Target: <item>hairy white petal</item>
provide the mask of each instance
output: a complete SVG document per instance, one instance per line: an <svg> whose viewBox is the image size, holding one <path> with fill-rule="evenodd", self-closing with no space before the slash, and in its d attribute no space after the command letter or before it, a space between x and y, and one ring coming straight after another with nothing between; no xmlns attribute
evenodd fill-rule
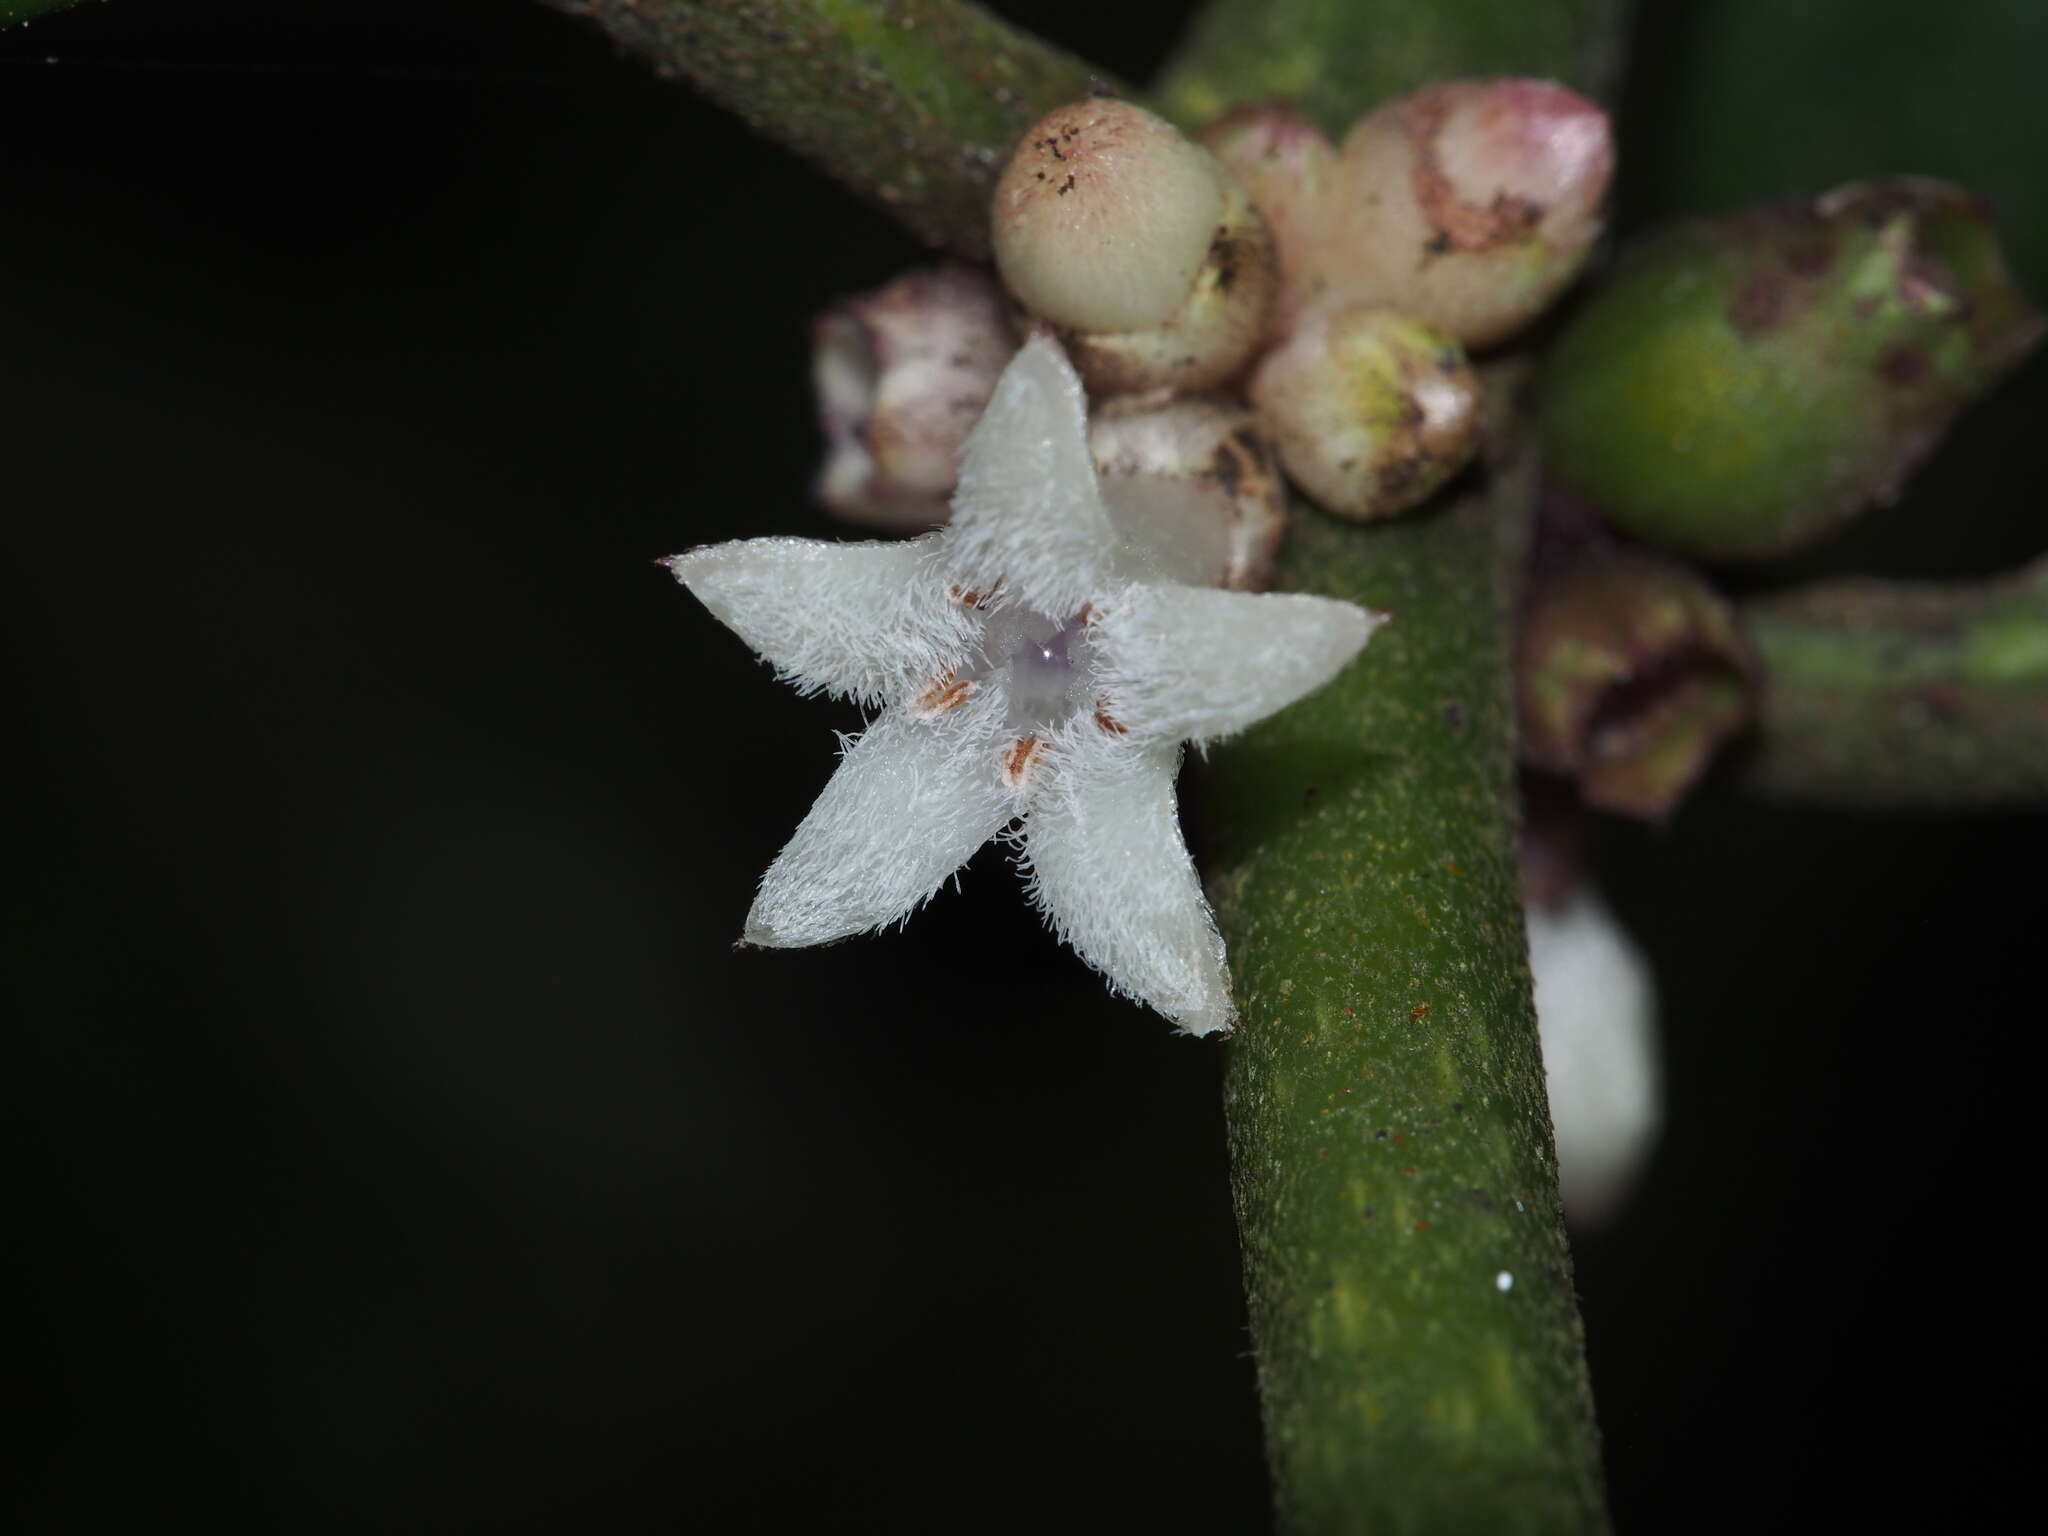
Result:
<svg viewBox="0 0 2048 1536"><path fill-rule="evenodd" d="M978 689L960 707L928 719L898 709L882 716L847 746L842 763L794 835L768 870L745 925L744 942L771 947L803 947L883 927L906 916L926 900L984 843L1011 819L1017 808L999 773L1000 725L1006 707L1000 682Z"/></svg>
<svg viewBox="0 0 2048 1536"><path fill-rule="evenodd" d="M1006 598L1053 616L1068 616L1094 596L1117 543L1101 501L1087 435L1084 391L1059 345L1040 333L1028 340L1002 374L986 411L966 441L945 551L946 570L952 583L986 592L1000 586Z"/></svg>
<svg viewBox="0 0 2048 1536"><path fill-rule="evenodd" d="M1113 989L1156 1008L1190 1034L1205 1035L1233 1025L1223 945L1178 826L1174 785L1180 746L1140 743L1110 734L1088 719L1057 734L1046 756L1043 777L1023 832L1033 898L1060 938L1103 973Z"/></svg>
<svg viewBox="0 0 2048 1536"><path fill-rule="evenodd" d="M706 607L801 691L848 696L871 708L913 693L956 664L971 650L980 623L970 610L951 598L938 571L937 534L908 541L842 543L775 537L704 546L663 562Z"/></svg>
<svg viewBox="0 0 2048 1536"><path fill-rule="evenodd" d="M1565 1205L1575 1224L1593 1226L1617 1208L1646 1161L1659 1127L1661 1108L1653 980L1642 954L1599 899L1583 889L1561 911L1532 906L1527 915L1535 998Z"/></svg>
<svg viewBox="0 0 2048 1536"><path fill-rule="evenodd" d="M1298 594L1250 594L1179 586L1135 584L1100 606L1090 634L1100 660L1102 689L1116 718L1138 736L1154 741L1208 740L1241 730L1324 685L1358 653L1385 616L1342 601Z"/></svg>
<svg viewBox="0 0 2048 1536"><path fill-rule="evenodd" d="M1101 489L1107 514L1119 537L1117 571L1134 579L1219 586L1229 564L1232 511L1218 489L1205 490L1190 479L1177 482L1160 475L1137 473L1103 480Z"/></svg>

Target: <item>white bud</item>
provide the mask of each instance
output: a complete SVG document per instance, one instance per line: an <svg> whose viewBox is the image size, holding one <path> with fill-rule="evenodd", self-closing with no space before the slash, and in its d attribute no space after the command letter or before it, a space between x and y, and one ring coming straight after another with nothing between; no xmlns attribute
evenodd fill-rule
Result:
<svg viewBox="0 0 2048 1536"><path fill-rule="evenodd" d="M828 451L814 490L829 511L852 520L903 531L921 531L946 521L962 442L988 402L997 378L1016 348L1001 290L987 274L965 267L948 266L911 272L877 291L850 300L821 316L814 327L813 375Z"/></svg>
<svg viewBox="0 0 2048 1536"><path fill-rule="evenodd" d="M1127 103L1099 98L1058 109L1031 128L998 182L991 221L996 260L1006 286L1029 311L1051 325L1093 395L1113 395L1161 389L1188 393L1217 387L1242 372L1263 339L1277 279L1271 237L1243 188L1215 158L1164 120Z"/></svg>
<svg viewBox="0 0 2048 1536"><path fill-rule="evenodd" d="M1560 909L1530 906L1527 916L1534 993L1564 1200L1568 1216L1580 1227L1596 1226L1617 1212L1647 1160L1663 1118L1654 983L1643 955L1603 903L1583 888Z"/></svg>
<svg viewBox="0 0 2048 1536"><path fill-rule="evenodd" d="M1267 586L1286 525L1286 489L1251 412L1229 401L1192 397L1155 406L1134 400L1111 402L1091 419L1090 443L1107 512L1123 540L1148 551L1160 575L1185 584L1257 591Z"/></svg>
<svg viewBox="0 0 2048 1536"><path fill-rule="evenodd" d="M1107 332L1145 329L1163 323L1179 306L1204 262L1225 201L1225 184L1213 159L1162 118L1126 102L1104 98L1077 102L1049 114L1029 129L996 186L992 232L997 265L1009 290L1029 309L1060 327Z"/></svg>

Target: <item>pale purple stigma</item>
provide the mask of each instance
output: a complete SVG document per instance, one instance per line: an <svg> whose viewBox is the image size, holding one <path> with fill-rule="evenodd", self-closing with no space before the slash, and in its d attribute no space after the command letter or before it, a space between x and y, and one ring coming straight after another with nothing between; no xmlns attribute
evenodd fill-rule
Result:
<svg viewBox="0 0 2048 1536"><path fill-rule="evenodd" d="M1014 732L1038 732L1058 724L1079 706L1087 694L1084 628L1079 622L1061 623L1032 612L1012 610L1006 624L991 625L990 661L997 667L1007 666L1009 673L1008 726Z"/></svg>

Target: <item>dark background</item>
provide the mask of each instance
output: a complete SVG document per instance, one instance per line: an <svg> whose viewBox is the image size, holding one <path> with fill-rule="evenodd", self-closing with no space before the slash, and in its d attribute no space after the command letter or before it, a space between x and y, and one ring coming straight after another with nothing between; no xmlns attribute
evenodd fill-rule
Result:
<svg viewBox="0 0 2048 1536"><path fill-rule="evenodd" d="M1222 1160L1217 1052L1116 1001L1041 932L994 854L902 933L813 953L733 954L752 884L822 782L850 713L782 691L649 561L686 545L759 532L835 533L809 505L808 316L918 258L893 227L560 16L520 3L119 0L0 35L0 490L13 739L4 967L11 1007L13 1397L30 1410L6 1457L18 1529L99 1531L177 1515L276 1530L646 1530L688 1524L1258 1531L1267 1501ZM1670 1130L1633 1218L1578 1248L1618 1517L1627 1530L1796 1530L1867 1507L1913 1530L2002 1526L2042 1455L2037 1052L2047 817L1865 818L1767 811L1709 795L1663 834L1617 827L1603 838L1609 888L1658 965L1669 1031ZM1945 173L1998 194L2034 294L2048 294L2048 209L2036 82L2048 8L1714 2L1650 7L1623 116L1623 227L1893 169ZM2001 569L2042 545L2042 361L1970 421L1907 499L1811 566L1960 575ZM999 7L1130 76L1148 71L1177 5Z"/></svg>

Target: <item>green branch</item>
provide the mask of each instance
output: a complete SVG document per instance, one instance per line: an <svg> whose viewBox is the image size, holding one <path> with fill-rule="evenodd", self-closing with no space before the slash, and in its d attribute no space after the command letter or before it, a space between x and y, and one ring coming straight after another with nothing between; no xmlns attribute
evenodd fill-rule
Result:
<svg viewBox="0 0 2048 1536"><path fill-rule="evenodd" d="M1415 517L1364 528L1306 514L1283 560L1280 585L1389 608L1396 617L1339 681L1218 753L1209 776L1217 910L1230 948L1242 1027L1227 1070L1232 1163L1279 1523L1288 1532L1591 1532L1607 1528L1598 1440L1560 1206L1518 890L1511 618L1535 488L1534 456L1503 397L1493 460L1466 494ZM1606 0L1217 0L1166 74L1163 99L1189 119L1272 94L1291 96L1336 130L1383 96L1440 77L1489 72L1547 75L1585 89L1611 52L1617 8Z"/></svg>
<svg viewBox="0 0 2048 1536"><path fill-rule="evenodd" d="M1735 766L1736 782L1746 789L1783 799L1870 808L1961 808L2048 803L2048 560L2010 578L1985 584L1948 586L1861 581L1833 583L1751 602L1741 611L1768 675L1756 740Z"/></svg>
<svg viewBox="0 0 2048 1536"><path fill-rule="evenodd" d="M1220 856L1214 894L1231 955L1242 1024L1229 1067L1230 1132L1255 1344L1283 1530L1299 1532L1582 1532L1605 1526L1599 1455L1566 1240L1560 1222L1545 1086L1531 1003L1517 879L1508 613L1533 491L1533 457L1521 453L1453 503L1381 530L1308 517L1286 555L1286 585L1390 608L1396 616L1345 676L1219 755L1209 783Z"/></svg>
<svg viewBox="0 0 2048 1536"><path fill-rule="evenodd" d="M757 0L744 6L711 0L541 0L555 9L587 17L666 77L683 77L760 132L811 160L828 174L889 211L927 242L977 260L988 255L988 205L994 181L1016 139L1038 116L1065 102L1119 86L1099 71L959 0Z"/></svg>
<svg viewBox="0 0 2048 1536"><path fill-rule="evenodd" d="M1599 96L1609 95L1621 61L1622 26L1627 0L1210 0L1153 86L1165 109L1185 122L1201 123L1242 102L1291 99L1330 134L1341 134L1363 111L1382 100L1446 78L1507 74L1547 75Z"/></svg>

